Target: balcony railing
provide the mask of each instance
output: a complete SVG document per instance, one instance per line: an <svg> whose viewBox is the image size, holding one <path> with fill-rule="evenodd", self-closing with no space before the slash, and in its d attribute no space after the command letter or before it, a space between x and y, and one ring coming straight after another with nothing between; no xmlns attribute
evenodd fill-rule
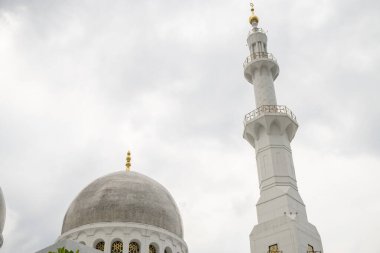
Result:
<svg viewBox="0 0 380 253"><path fill-rule="evenodd" d="M269 59L275 62L277 62L276 58L270 53L262 52L256 52L258 53L254 53L247 57L245 61L244 62L243 66L244 68L250 63L257 60L262 59Z"/></svg>
<svg viewBox="0 0 380 253"><path fill-rule="evenodd" d="M245 118L245 122L248 122L264 114L271 113L276 113L285 114L287 115L295 121L296 121L296 117L290 109L283 105L262 105L262 106L247 114L246 114Z"/></svg>
<svg viewBox="0 0 380 253"><path fill-rule="evenodd" d="M266 33L266 31L261 28L258 28L257 27L253 28L253 29L249 31L248 36L252 34L257 32Z"/></svg>

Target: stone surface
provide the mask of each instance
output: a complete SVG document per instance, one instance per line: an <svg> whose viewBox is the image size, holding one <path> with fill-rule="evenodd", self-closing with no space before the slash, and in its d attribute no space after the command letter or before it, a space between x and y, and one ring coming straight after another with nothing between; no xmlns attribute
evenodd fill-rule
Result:
<svg viewBox="0 0 380 253"><path fill-rule="evenodd" d="M174 200L168 191L159 183L148 177L136 172L131 172L121 171L107 175L96 180L83 189L71 204L65 216L62 229L62 234L84 225L106 222L131 222L155 226L167 230L183 239L183 232L182 223L179 211Z"/></svg>

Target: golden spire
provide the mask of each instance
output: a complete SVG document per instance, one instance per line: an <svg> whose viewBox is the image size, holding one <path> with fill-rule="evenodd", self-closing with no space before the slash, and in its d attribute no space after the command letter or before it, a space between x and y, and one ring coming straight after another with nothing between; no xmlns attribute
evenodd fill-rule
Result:
<svg viewBox="0 0 380 253"><path fill-rule="evenodd" d="M126 169L128 173L130 171L131 163L131 152L129 151L127 152L126 163Z"/></svg>
<svg viewBox="0 0 380 253"><path fill-rule="evenodd" d="M259 22L259 20L258 16L255 15L254 11L254 7L253 0L251 0L250 7L251 5L251 16L249 18L249 22L252 26L254 22L255 24L256 22L256 26Z"/></svg>

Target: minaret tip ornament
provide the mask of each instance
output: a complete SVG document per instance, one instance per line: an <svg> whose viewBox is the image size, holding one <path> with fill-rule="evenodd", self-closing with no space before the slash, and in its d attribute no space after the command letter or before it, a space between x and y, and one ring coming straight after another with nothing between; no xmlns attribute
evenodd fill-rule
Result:
<svg viewBox="0 0 380 253"><path fill-rule="evenodd" d="M126 163L126 169L128 173L130 171L131 163L131 152L129 151L127 152Z"/></svg>
<svg viewBox="0 0 380 253"><path fill-rule="evenodd" d="M254 5L252 0L250 4L251 8L251 16L249 18L249 22L251 25L256 27L259 22L259 20L258 16L255 15L254 10Z"/></svg>

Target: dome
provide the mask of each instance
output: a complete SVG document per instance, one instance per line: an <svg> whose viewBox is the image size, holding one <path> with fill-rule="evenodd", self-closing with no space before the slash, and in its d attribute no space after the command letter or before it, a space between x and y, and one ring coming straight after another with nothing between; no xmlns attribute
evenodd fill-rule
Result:
<svg viewBox="0 0 380 253"><path fill-rule="evenodd" d="M162 185L150 178L139 173L130 171L131 172L119 171L99 178L83 189L71 204L65 216L62 228L62 234L70 230L84 225L105 222L131 222L145 224L155 226L167 230L183 239L183 234L182 223L179 211L175 202L171 195Z"/></svg>
<svg viewBox="0 0 380 253"><path fill-rule="evenodd" d="M259 18L255 15L251 15L249 18L249 22L252 26L253 23L258 23L259 22Z"/></svg>

